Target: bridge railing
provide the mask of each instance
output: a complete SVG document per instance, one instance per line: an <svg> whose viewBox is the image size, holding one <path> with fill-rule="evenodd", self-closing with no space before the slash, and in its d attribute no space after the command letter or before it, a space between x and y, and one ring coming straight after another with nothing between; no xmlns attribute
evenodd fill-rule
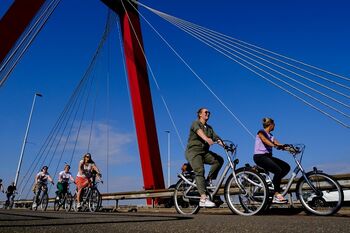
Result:
<svg viewBox="0 0 350 233"><path fill-rule="evenodd" d="M174 193L174 189L160 189L156 190L152 190L130 191L125 192L105 193L101 194L103 201L109 201L113 200L116 201L115 208L118 208L119 201L122 200L143 199L147 199L149 198L153 200L153 208L156 199L166 199L172 198ZM332 176L339 182L342 187L346 190L350 189L350 173L346 174L340 174ZM15 202L16 206L28 206L32 203L32 199L26 200L16 200ZM291 193L295 192L295 188L296 184L299 179L294 179L293 184L290 190ZM221 195L224 193L224 187L221 187L219 191ZM289 181L286 179L282 180L282 185L287 183ZM54 202L55 198L49 198L49 202Z"/></svg>

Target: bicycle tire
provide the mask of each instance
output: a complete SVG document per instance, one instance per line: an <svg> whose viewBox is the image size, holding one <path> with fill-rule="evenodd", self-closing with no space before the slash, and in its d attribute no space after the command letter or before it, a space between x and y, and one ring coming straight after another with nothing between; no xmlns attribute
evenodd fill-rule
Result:
<svg viewBox="0 0 350 233"><path fill-rule="evenodd" d="M94 212L98 211L101 205L101 201L102 201L100 192L96 189L92 189L89 196L88 203L88 207L90 212Z"/></svg>
<svg viewBox="0 0 350 233"><path fill-rule="evenodd" d="M56 198L58 197L55 197L54 206L54 211L59 211L60 207L61 207L60 200Z"/></svg>
<svg viewBox="0 0 350 233"><path fill-rule="evenodd" d="M230 210L234 213L245 216L249 216L258 214L264 211L268 205L269 197L269 193L267 184L264 178L260 174L242 167L241 169L237 169L236 174L237 179L240 184L241 188L237 185L235 177L231 174L226 181L224 193L226 202Z"/></svg>
<svg viewBox="0 0 350 233"><path fill-rule="evenodd" d="M38 207L38 206L37 204L34 208L34 203L36 203L36 198L34 195L33 200L31 207L32 211L36 211Z"/></svg>
<svg viewBox="0 0 350 233"><path fill-rule="evenodd" d="M200 196L198 191L197 188L190 185L183 180L181 178L177 183L175 187L174 196L173 195L175 210L176 208L177 213L184 215L186 215L197 214L200 209L199 204ZM189 198L185 197L184 193L185 191L192 196L198 196L198 198ZM192 182L194 180L192 179L188 179Z"/></svg>
<svg viewBox="0 0 350 233"><path fill-rule="evenodd" d="M79 212L79 209L77 207L77 193L75 193L73 197L72 206L72 207L75 212Z"/></svg>
<svg viewBox="0 0 350 233"><path fill-rule="evenodd" d="M73 202L73 198L71 194L72 193L66 193L65 196L64 207L66 212L69 212L71 210Z"/></svg>
<svg viewBox="0 0 350 233"><path fill-rule="evenodd" d="M307 212L312 214L324 216L332 215L338 212L343 204L344 198L344 194L342 188L338 182L334 178L327 174L319 172L310 172L306 174L307 179L309 179L313 186L317 189L318 193L313 190L310 186L305 179L305 177L301 177L297 184L296 188L297 196L303 206Z"/></svg>
<svg viewBox="0 0 350 233"><path fill-rule="evenodd" d="M42 195L40 202L42 203L40 203L41 209L42 211L46 211L48 206L48 196L47 192L44 192Z"/></svg>

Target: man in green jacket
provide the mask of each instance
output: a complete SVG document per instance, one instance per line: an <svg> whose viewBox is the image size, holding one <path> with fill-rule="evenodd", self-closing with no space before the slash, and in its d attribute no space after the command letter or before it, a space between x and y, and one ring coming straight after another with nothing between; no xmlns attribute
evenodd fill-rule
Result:
<svg viewBox="0 0 350 233"><path fill-rule="evenodd" d="M196 181L198 190L201 196L199 205L202 207L214 207L216 204L210 201L206 194L206 182L204 176L204 164L210 164L211 168L207 180L208 183L217 177L218 173L224 162L223 158L217 154L209 150L209 147L215 143L217 143L223 146L223 144L221 140L210 125L206 124L210 116L210 112L205 108L200 108L197 113L198 119L192 123L190 130L187 147L185 152L186 158L189 162L193 169L196 177Z"/></svg>

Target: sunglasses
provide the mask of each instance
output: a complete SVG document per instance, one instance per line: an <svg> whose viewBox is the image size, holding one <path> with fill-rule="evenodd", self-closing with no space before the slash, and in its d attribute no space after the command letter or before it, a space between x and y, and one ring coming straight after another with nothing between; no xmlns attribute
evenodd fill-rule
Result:
<svg viewBox="0 0 350 233"><path fill-rule="evenodd" d="M211 113L210 111L205 111L204 113L208 115L212 114Z"/></svg>

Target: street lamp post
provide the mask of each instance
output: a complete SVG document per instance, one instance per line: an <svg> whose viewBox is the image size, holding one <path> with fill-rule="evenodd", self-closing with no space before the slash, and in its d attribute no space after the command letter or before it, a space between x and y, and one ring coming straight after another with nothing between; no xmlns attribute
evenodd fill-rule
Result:
<svg viewBox="0 0 350 233"><path fill-rule="evenodd" d="M170 178L170 170L171 172L170 163L170 131L168 130L164 132L168 133L167 134L167 150L168 148L167 155L168 159L167 160L167 170L168 174L167 178L168 186L169 188L171 184L170 181L171 183Z"/></svg>
<svg viewBox="0 0 350 233"><path fill-rule="evenodd" d="M23 158L24 150L25 152L25 147L27 142L27 138L31 122L31 120L35 104L36 98L37 96L42 97L42 94L38 93L35 93L34 96L30 113L29 117L25 134L23 142L21 151L19 160L17 169L15 178L14 185L17 186L17 182L19 177L19 174Z"/></svg>

